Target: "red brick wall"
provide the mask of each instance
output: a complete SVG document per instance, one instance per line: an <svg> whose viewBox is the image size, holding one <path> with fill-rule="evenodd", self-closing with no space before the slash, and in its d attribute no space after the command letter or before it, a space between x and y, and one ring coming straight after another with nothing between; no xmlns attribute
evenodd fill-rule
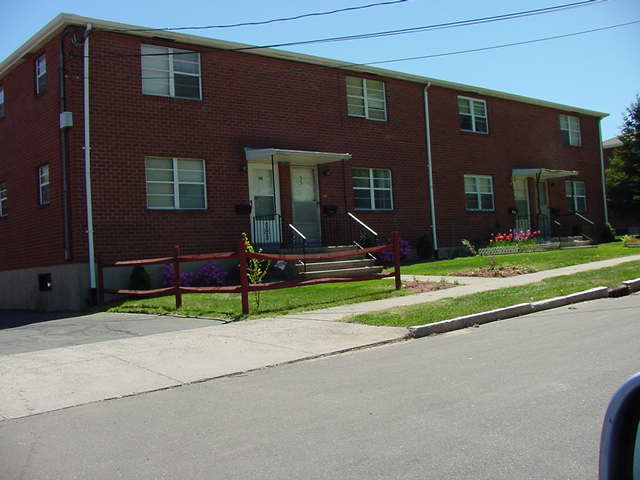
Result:
<svg viewBox="0 0 640 480"><path fill-rule="evenodd" d="M584 215L601 224L603 220L602 193L600 175L598 120L593 117L532 105L437 87L430 87L429 94L434 183L439 242L441 246L458 246L462 237L474 241L487 241L490 233L512 228L515 220L507 210L515 206L510 177L513 168L546 168L578 171L579 175L569 179L584 181L586 185L588 210ZM495 212L465 211L464 174L491 175L493 180ZM487 102L489 134L460 131L457 104L458 95L481 99ZM567 227L576 223L575 217L567 217L567 203L564 196L564 179L549 180L550 207L559 210L559 221ZM558 116L562 113L580 117L582 146L576 147L564 145L561 135ZM530 206L533 216L535 205L532 182L529 182Z"/></svg>

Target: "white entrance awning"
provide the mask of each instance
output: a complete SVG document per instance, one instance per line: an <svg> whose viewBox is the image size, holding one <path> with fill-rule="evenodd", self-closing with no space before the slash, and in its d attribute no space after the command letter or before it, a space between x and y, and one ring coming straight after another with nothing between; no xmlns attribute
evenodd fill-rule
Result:
<svg viewBox="0 0 640 480"><path fill-rule="evenodd" d="M351 158L353 156L348 153L340 153L320 152L296 150L273 148L265 148L259 149L244 147L247 163L271 163L273 161L309 166L330 163Z"/></svg>
<svg viewBox="0 0 640 480"><path fill-rule="evenodd" d="M552 178L560 178L573 176L577 176L579 172L577 171L561 170L557 170L542 168L530 168L526 169L512 169L512 177L526 177L533 178L538 181L541 181Z"/></svg>

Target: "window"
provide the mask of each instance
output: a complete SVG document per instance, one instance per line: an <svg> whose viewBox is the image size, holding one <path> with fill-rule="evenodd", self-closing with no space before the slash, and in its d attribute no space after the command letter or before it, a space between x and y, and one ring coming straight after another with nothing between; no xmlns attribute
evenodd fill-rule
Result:
<svg viewBox="0 0 640 480"><path fill-rule="evenodd" d="M142 44L141 49L142 57L142 90L144 94L193 99L201 99L200 68L200 57L199 53L179 49Z"/></svg>
<svg viewBox="0 0 640 480"><path fill-rule="evenodd" d="M147 200L147 207L151 209L206 209L206 198L205 173L203 160L194 159L148 157L145 160Z"/></svg>
<svg viewBox="0 0 640 480"><path fill-rule="evenodd" d="M8 215L7 206L7 191L6 184L4 183L0 183L0 217L4 217Z"/></svg>
<svg viewBox="0 0 640 480"><path fill-rule="evenodd" d="M458 111L460 119L460 129L466 131L471 131L481 133L488 133L488 123L486 103L484 100L475 99L464 97L458 97Z"/></svg>
<svg viewBox="0 0 640 480"><path fill-rule="evenodd" d="M39 168L39 205L45 205L50 203L50 188L49 169L49 165L44 165Z"/></svg>
<svg viewBox="0 0 640 480"><path fill-rule="evenodd" d="M353 77L346 77L348 113L349 116L363 117L369 119L386 121L386 110L384 82L375 80Z"/></svg>
<svg viewBox="0 0 640 480"><path fill-rule="evenodd" d="M391 175L391 170L379 169L355 168L352 171L352 178L355 202L355 208L359 210L393 210L392 194Z"/></svg>
<svg viewBox="0 0 640 480"><path fill-rule="evenodd" d="M39 94L44 92L46 88L47 80L46 75L47 71L46 66L46 58L44 54L36 59L35 69L36 71L36 93Z"/></svg>
<svg viewBox="0 0 640 480"><path fill-rule="evenodd" d="M0 118L2 118L5 116L4 99L4 91L3 87L0 87Z"/></svg>
<svg viewBox="0 0 640 480"><path fill-rule="evenodd" d="M585 183L581 181L565 181L565 191L567 200L568 210L572 212L586 212L587 208L586 201L586 194Z"/></svg>
<svg viewBox="0 0 640 480"><path fill-rule="evenodd" d="M466 210L473 211L490 211L494 210L494 203L492 181L492 177L483 175L464 175L465 197L465 204Z"/></svg>
<svg viewBox="0 0 640 480"><path fill-rule="evenodd" d="M560 115L559 117L561 133L565 144L573 146L581 146L580 119L577 117L566 115Z"/></svg>

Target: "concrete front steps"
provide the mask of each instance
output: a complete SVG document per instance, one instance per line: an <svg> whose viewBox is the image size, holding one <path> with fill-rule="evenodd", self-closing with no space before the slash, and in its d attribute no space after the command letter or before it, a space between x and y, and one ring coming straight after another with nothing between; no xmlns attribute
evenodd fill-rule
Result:
<svg viewBox="0 0 640 480"><path fill-rule="evenodd" d="M594 245L592 240L581 235L579 236L575 236L561 237L557 240L560 245L560 249L567 249L590 248L596 248L598 245Z"/></svg>
<svg viewBox="0 0 640 480"><path fill-rule="evenodd" d="M304 265L299 263L295 266L295 272L293 272L296 278L304 280L324 278L363 276L381 273L384 267L375 264L375 260L365 255L355 253L354 255L333 260L314 261L308 262ZM306 249L306 254L319 253L334 253L353 250L354 246L331 246L327 247L315 247Z"/></svg>

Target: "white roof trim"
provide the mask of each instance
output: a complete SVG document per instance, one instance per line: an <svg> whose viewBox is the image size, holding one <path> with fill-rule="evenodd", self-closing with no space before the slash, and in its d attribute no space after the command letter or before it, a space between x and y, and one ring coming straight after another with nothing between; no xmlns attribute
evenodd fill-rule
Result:
<svg viewBox="0 0 640 480"><path fill-rule="evenodd" d="M273 161L280 162L289 163L297 165L306 165L310 166L334 162L346 159L350 159L352 155L348 153L339 153L321 152L271 148L266 148L258 149L245 147L245 155L248 163L270 163L273 155Z"/></svg>
<svg viewBox="0 0 640 480"><path fill-rule="evenodd" d="M599 112L537 99L459 83L451 82L363 65L351 65L346 62L270 48L260 48L241 52L252 54L318 65L355 72L365 73L452 89L473 94L482 95L525 103L602 118L608 116L608 113ZM84 25L91 23L96 30L103 29L118 29L129 30L144 29L144 27L62 13L56 17L0 64L0 77L20 61L24 55L38 48L67 25ZM169 31L159 31L131 31L126 34L147 37L161 37L183 43L203 46L211 48L234 49L245 47L252 47L252 45L237 43Z"/></svg>
<svg viewBox="0 0 640 480"><path fill-rule="evenodd" d="M539 180L545 180L551 178L560 178L574 176L576 176L580 173L577 171L559 170L555 170L543 168L530 168L526 169L512 169L512 177L528 177L533 178Z"/></svg>

